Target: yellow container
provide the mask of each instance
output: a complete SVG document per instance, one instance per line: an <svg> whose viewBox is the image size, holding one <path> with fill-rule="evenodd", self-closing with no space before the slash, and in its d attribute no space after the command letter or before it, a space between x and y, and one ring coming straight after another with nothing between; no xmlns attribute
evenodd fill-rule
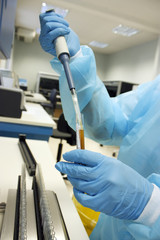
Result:
<svg viewBox="0 0 160 240"><path fill-rule="evenodd" d="M87 232L87 233L89 237L91 233L96 225L97 222L99 217L100 212L96 212L93 210L89 208L82 206L76 199L74 195L72 198L72 199L80 217L83 224Z"/></svg>

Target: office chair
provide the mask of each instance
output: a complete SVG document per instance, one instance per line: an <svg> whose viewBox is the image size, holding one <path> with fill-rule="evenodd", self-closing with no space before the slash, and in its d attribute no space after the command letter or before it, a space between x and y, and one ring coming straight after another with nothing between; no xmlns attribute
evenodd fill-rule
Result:
<svg viewBox="0 0 160 240"><path fill-rule="evenodd" d="M52 89L49 97L50 102L48 103L44 103L46 102L41 103L41 106L46 110L49 115L53 116L54 110L56 106L56 102L57 90L56 89Z"/></svg>
<svg viewBox="0 0 160 240"><path fill-rule="evenodd" d="M59 162L61 158L63 145L62 141L64 140L68 141L66 142L72 146L75 146L76 144L76 133L68 124L64 117L64 114L62 113L59 118L57 124L57 129L54 129L53 131L53 135L50 137L60 139L60 142L58 146L57 156L56 160L58 161L56 162Z"/></svg>

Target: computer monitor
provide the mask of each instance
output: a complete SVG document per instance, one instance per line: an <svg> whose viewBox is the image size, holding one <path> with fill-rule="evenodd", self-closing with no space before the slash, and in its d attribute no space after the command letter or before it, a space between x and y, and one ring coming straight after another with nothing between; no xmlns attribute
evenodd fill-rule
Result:
<svg viewBox="0 0 160 240"><path fill-rule="evenodd" d="M16 73L10 70L4 69L0 69L0 85L6 88L19 88L18 77Z"/></svg>
<svg viewBox="0 0 160 240"><path fill-rule="evenodd" d="M46 97L48 100L51 91L52 89L56 89L58 93L59 91L59 77L58 75L54 75L46 73L38 73L36 89L36 92L40 93Z"/></svg>
<svg viewBox="0 0 160 240"><path fill-rule="evenodd" d="M118 96L118 95L132 90L134 85L137 85L132 83L121 81L106 81L104 82L103 82L107 90L110 97L114 97Z"/></svg>

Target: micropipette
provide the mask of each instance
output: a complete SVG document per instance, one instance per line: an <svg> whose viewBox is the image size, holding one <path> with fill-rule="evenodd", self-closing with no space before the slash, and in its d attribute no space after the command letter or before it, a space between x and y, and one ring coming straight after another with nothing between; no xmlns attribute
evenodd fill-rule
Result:
<svg viewBox="0 0 160 240"><path fill-rule="evenodd" d="M77 148L80 149L84 149L84 133L82 119L79 107L78 100L71 72L70 68L69 63L70 56L67 44L64 36L60 36L55 39L53 44L55 45L56 53L58 59L59 59L63 66L68 84L71 94L75 111L76 117L76 130ZM45 11L48 12L54 12L54 9L50 9L52 10Z"/></svg>

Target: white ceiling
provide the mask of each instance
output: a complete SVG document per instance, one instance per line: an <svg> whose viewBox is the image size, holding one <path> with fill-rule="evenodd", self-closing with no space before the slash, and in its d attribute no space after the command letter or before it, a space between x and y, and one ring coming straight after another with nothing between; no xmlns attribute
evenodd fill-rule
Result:
<svg viewBox="0 0 160 240"><path fill-rule="evenodd" d="M108 43L110 45L104 49L93 48L95 52L107 53L107 54L122 50L129 47L149 41L156 39L160 34L160 0L46 0L45 3L52 5L62 8L67 8L69 12L66 19L70 24L70 26L79 36L81 44L87 44L94 40L100 42ZM21 27L32 29L36 29L39 28L39 14L41 10L41 4L45 1L39 0L18 0L17 4L16 21L16 26ZM120 24L132 27L141 30L138 34L131 37L126 37L118 35L112 33L112 28L117 27L116 26Z"/></svg>

